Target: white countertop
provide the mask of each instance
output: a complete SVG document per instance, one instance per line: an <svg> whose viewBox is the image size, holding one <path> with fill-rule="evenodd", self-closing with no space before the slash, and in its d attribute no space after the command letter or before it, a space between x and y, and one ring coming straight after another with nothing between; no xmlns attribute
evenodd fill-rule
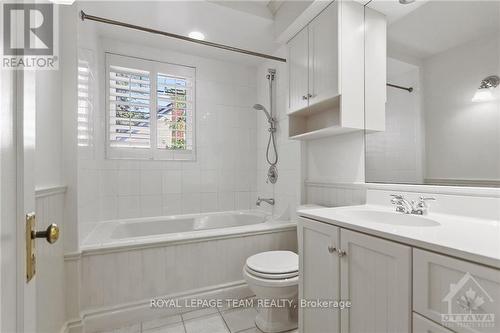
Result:
<svg viewBox="0 0 500 333"><path fill-rule="evenodd" d="M395 213L394 208L375 205L362 205L331 208L309 209L302 209L298 211L298 215L334 225L406 244L412 246L479 263L500 269L500 221L494 220L479 219L455 215L431 213L423 217L440 223L432 226L413 226L389 224L374 222L367 219L355 218L345 215L348 210L366 210Z"/></svg>

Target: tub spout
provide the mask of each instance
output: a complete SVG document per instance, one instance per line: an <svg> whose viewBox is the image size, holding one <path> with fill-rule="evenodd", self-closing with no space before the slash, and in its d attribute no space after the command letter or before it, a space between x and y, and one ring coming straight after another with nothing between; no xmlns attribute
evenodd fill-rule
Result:
<svg viewBox="0 0 500 333"><path fill-rule="evenodd" d="M273 205L275 204L275 200L272 198L261 198L259 196L256 202L256 205L259 206L261 205L261 202L265 202L269 204L269 205Z"/></svg>

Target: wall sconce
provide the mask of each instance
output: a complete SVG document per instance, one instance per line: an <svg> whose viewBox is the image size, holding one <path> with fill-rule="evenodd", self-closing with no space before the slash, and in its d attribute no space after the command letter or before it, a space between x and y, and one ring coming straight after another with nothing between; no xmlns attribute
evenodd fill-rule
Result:
<svg viewBox="0 0 500 333"><path fill-rule="evenodd" d="M479 102L490 101L494 99L494 97L491 90L496 87L500 84L500 80L499 76L495 75L492 75L487 77L481 81L481 85L480 86L477 90L473 98L472 99L473 102Z"/></svg>

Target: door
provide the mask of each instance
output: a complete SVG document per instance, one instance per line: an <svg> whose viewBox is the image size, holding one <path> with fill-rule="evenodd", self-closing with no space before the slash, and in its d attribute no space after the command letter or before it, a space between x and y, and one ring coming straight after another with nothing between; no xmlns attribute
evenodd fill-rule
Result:
<svg viewBox="0 0 500 333"><path fill-rule="evenodd" d="M1 242L0 257L1 261L0 294L1 298L0 315L0 332L36 332L36 305L35 294L36 278L27 283L26 272L26 215L35 211L34 186L35 114L35 71L9 71L1 70L1 90L0 139L1 143L0 168L0 186Z"/></svg>
<svg viewBox="0 0 500 333"><path fill-rule="evenodd" d="M298 226L299 266L299 299L308 301L317 300L330 300L334 301L340 299L339 282L339 257L336 250L339 243L339 228L334 226L323 223L302 218L300 218ZM304 333L325 332L339 332L340 326L340 313L338 309L328 308L320 308L309 306L299 307L299 331Z"/></svg>
<svg viewBox="0 0 500 333"><path fill-rule="evenodd" d="M341 248L344 253L340 260L341 282L341 299L349 299L352 303L352 307L342 313L341 324L343 333L374 332L411 332L411 248L407 246L347 230L341 229L340 235L341 241Z"/></svg>
<svg viewBox="0 0 500 333"><path fill-rule="evenodd" d="M289 107L288 114L307 107L308 105L308 35L308 28L306 27L290 40L288 44L288 50L289 54L288 58L289 74Z"/></svg>
<svg viewBox="0 0 500 333"><path fill-rule="evenodd" d="M309 104L315 104L339 95L339 2L336 1L323 10L309 25Z"/></svg>

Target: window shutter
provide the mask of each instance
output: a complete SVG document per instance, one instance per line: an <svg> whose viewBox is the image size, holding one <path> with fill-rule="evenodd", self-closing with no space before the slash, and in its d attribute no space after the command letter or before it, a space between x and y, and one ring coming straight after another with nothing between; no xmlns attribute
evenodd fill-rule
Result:
<svg viewBox="0 0 500 333"><path fill-rule="evenodd" d="M157 122L157 148L160 149L189 151L193 149L193 90L193 82L191 78L182 77L166 74L158 73L157 78L157 110L156 114Z"/></svg>
<svg viewBox="0 0 500 333"><path fill-rule="evenodd" d="M151 126L150 119L151 97L151 80L149 71L110 65L109 70L109 139L110 147L145 148L151 148Z"/></svg>

